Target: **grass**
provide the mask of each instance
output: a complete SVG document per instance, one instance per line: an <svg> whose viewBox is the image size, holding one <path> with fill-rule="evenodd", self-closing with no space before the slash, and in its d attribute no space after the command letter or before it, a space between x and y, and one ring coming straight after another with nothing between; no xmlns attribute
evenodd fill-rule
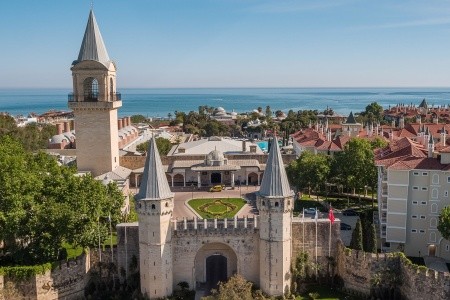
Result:
<svg viewBox="0 0 450 300"><path fill-rule="evenodd" d="M319 296L315 299L326 300L355 300L360 299L359 297L351 296L347 294L340 292L341 291L331 289L329 286L319 285L310 285L312 286L308 286L307 292L301 295L296 297L296 300L308 300L313 299L308 295L316 292Z"/></svg>
<svg viewBox="0 0 450 300"><path fill-rule="evenodd" d="M72 245L68 243L63 243L62 247L66 249L67 253L67 259L74 259L81 255L83 252L83 248L79 246L75 247Z"/></svg>
<svg viewBox="0 0 450 300"><path fill-rule="evenodd" d="M237 212L242 208L246 201L241 198L217 198L211 199L205 198L207 199L194 199L189 201L188 204L203 218L230 218L234 217Z"/></svg>

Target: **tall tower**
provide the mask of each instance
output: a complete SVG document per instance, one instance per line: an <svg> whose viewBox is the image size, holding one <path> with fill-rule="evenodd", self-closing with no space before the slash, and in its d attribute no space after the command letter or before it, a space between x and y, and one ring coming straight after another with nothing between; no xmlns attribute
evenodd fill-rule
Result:
<svg viewBox="0 0 450 300"><path fill-rule="evenodd" d="M117 109L122 106L120 94L116 92L116 67L109 57L98 26L93 12L91 9L78 58L72 64L71 68L73 79L73 93L69 94L68 101L69 108L73 110L75 116L77 165L79 171L91 171L94 177L113 170L119 166L118 131L117 122Z"/></svg>
<svg viewBox="0 0 450 300"><path fill-rule="evenodd" d="M260 216L260 286L262 290L270 295L279 296L290 290L291 278L291 274L290 270L292 253L291 244L292 218L293 204L294 204L293 193L290 188L278 143L277 138L274 137L262 181L260 190L257 196L257 204Z"/></svg>
<svg viewBox="0 0 450 300"><path fill-rule="evenodd" d="M139 230L140 272L141 292L152 299L165 297L172 294L173 284L172 261L172 233L170 224L174 205L174 196L169 187L154 138L152 138L150 142L139 192L135 197L136 201L136 207L139 217Z"/></svg>

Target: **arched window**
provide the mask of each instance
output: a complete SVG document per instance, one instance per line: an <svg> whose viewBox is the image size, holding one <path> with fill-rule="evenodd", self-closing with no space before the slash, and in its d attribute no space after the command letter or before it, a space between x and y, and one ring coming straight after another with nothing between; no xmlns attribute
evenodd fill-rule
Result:
<svg viewBox="0 0 450 300"><path fill-rule="evenodd" d="M156 209L156 208L155 204L152 204L151 207L151 209Z"/></svg>
<svg viewBox="0 0 450 300"><path fill-rule="evenodd" d="M430 227L432 228L436 228L437 226L437 219L435 218L431 218L430 221Z"/></svg>
<svg viewBox="0 0 450 300"><path fill-rule="evenodd" d="M431 213L438 213L438 205L435 203L434 202L431 206Z"/></svg>
<svg viewBox="0 0 450 300"><path fill-rule="evenodd" d="M431 243L432 242L436 242L436 233L435 232L431 232L429 238Z"/></svg>
<svg viewBox="0 0 450 300"><path fill-rule="evenodd" d="M98 83L97 79L92 77L89 77L84 80L83 84L84 94L84 101L89 102L93 102L98 101L98 94L99 96L98 87Z"/></svg>
<svg viewBox="0 0 450 300"><path fill-rule="evenodd" d="M265 206L265 201L262 201L262 206Z"/></svg>
<svg viewBox="0 0 450 300"><path fill-rule="evenodd" d="M439 184L439 175L437 174L433 174L432 181L433 184Z"/></svg>
<svg viewBox="0 0 450 300"><path fill-rule="evenodd" d="M167 201L165 204L165 207L168 207L169 205Z"/></svg>
<svg viewBox="0 0 450 300"><path fill-rule="evenodd" d="M437 199L438 197L438 189L437 188L433 188L432 193L432 197L433 199Z"/></svg>
<svg viewBox="0 0 450 300"><path fill-rule="evenodd" d="M275 202L275 207L279 207L279 202Z"/></svg>
<svg viewBox="0 0 450 300"><path fill-rule="evenodd" d="M114 83L113 78L110 78L110 96L113 97L114 95Z"/></svg>

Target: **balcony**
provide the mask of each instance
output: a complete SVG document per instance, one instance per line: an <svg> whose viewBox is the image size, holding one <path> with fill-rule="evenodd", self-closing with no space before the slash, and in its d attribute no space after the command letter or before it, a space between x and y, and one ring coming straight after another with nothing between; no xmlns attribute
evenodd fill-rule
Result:
<svg viewBox="0 0 450 300"><path fill-rule="evenodd" d="M68 102L97 102L99 101L99 93L93 93L81 96L77 95L72 94L74 93L69 93L68 96ZM114 93L110 95L109 94L107 102L121 101L121 93ZM79 101L79 99L84 99L81 101Z"/></svg>

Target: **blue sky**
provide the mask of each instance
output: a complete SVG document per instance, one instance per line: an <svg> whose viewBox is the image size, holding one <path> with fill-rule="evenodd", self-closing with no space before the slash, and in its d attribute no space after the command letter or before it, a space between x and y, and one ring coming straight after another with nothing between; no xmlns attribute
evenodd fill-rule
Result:
<svg viewBox="0 0 450 300"><path fill-rule="evenodd" d="M249 0L95 0L94 11L110 56L118 64L118 85L123 88L134 87L438 87L450 87L450 1L438 0L399 0L393 1L376 0L312 0L308 1L268 0L263 1ZM77 58L90 7L90 0L18 0L10 1L2 0L0 24L0 88L30 87L35 88L60 87L71 88L70 63Z"/></svg>

